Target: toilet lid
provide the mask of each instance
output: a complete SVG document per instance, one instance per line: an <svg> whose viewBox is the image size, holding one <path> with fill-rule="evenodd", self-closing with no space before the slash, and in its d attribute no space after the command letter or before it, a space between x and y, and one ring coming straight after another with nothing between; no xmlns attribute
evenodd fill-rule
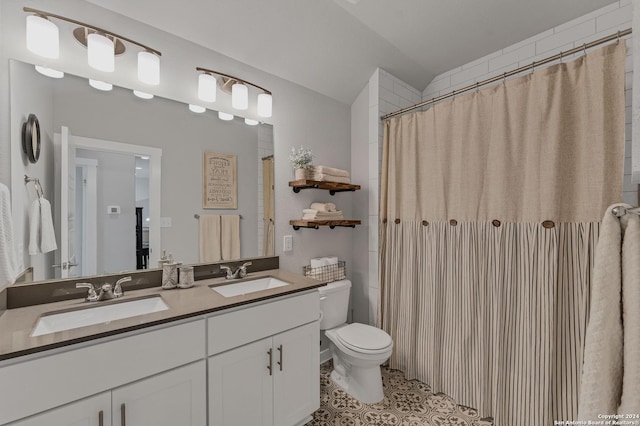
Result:
<svg viewBox="0 0 640 426"><path fill-rule="evenodd" d="M380 329L368 325L357 323L353 323L341 328L336 331L336 335L345 345L366 350L380 350L389 347L392 343L391 337L387 333Z"/></svg>

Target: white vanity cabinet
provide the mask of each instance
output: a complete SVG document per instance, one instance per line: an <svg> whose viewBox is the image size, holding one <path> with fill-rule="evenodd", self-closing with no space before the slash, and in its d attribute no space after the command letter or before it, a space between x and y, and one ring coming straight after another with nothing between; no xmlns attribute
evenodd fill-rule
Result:
<svg viewBox="0 0 640 426"><path fill-rule="evenodd" d="M88 343L84 346L0 367L0 425L69 425L125 426L121 421L121 406L125 403L126 425L163 425L200 426L206 424L206 404L205 319L195 321L161 328L96 343ZM139 419L163 419L151 423ZM9 423L18 419L24 419L14 423Z"/></svg>
<svg viewBox="0 0 640 426"><path fill-rule="evenodd" d="M209 339L209 374L209 426L291 426L304 423L319 406L319 299L318 292L309 293L210 318L208 327Z"/></svg>
<svg viewBox="0 0 640 426"><path fill-rule="evenodd" d="M10 424L12 426L115 426L138 425L169 426L197 426L206 424L206 371L205 360L201 361L163 373L151 377L80 401L74 402Z"/></svg>

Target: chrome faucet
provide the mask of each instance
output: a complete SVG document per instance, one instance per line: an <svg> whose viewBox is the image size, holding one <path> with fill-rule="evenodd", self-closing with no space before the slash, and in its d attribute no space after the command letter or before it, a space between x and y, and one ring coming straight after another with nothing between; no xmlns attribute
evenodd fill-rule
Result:
<svg viewBox="0 0 640 426"><path fill-rule="evenodd" d="M99 293L92 283L76 283L76 288L87 288L88 292L87 297L84 299L89 302L94 302L116 298L123 296L124 292L121 285L125 282L131 281L131 276L128 277L123 277L116 282L114 286L110 284L106 283L99 287Z"/></svg>
<svg viewBox="0 0 640 426"><path fill-rule="evenodd" d="M225 279L234 279L243 278L247 276L247 267L252 265L252 262L245 262L234 271L232 271L232 268L226 265L220 265L219 268L226 271Z"/></svg>

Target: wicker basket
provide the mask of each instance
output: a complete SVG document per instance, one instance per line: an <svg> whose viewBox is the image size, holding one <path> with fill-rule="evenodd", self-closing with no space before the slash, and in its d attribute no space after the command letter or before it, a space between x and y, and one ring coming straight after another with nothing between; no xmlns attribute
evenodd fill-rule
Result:
<svg viewBox="0 0 640 426"><path fill-rule="evenodd" d="M312 278L328 283L331 282L344 279L346 278L346 265L345 261L338 261L338 263L333 265L329 265L318 267L312 267L308 265L303 266L303 275Z"/></svg>

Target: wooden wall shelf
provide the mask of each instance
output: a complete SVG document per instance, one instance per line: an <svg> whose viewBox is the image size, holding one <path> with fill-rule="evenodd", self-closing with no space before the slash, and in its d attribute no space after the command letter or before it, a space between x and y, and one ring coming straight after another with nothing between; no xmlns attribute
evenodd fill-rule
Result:
<svg viewBox="0 0 640 426"><path fill-rule="evenodd" d="M305 179L301 180L289 181L289 186L293 188L294 193L299 193L301 189L306 189L310 188L315 189L329 190L331 196L337 192L354 191L362 189L360 185L349 184L334 182L324 181L320 181L308 180Z"/></svg>
<svg viewBox="0 0 640 426"><path fill-rule="evenodd" d="M331 230L337 227L348 227L355 228L355 226L361 224L361 220L290 220L290 225L292 225L295 231L301 228L309 228L318 229L322 226L329 226Z"/></svg>

